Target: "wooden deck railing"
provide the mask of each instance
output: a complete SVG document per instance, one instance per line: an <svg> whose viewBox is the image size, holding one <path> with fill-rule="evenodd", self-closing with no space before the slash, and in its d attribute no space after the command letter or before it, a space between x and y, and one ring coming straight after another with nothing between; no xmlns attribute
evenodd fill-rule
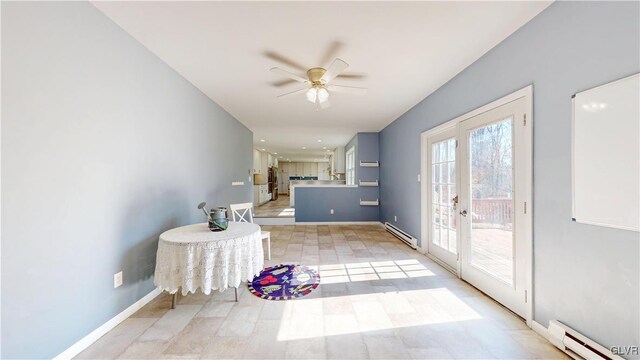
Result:
<svg viewBox="0 0 640 360"><path fill-rule="evenodd" d="M512 204L514 199L502 198L487 198L485 199L473 199L472 204L472 209L473 219L475 223L487 223L504 225L512 224L513 213Z"/></svg>

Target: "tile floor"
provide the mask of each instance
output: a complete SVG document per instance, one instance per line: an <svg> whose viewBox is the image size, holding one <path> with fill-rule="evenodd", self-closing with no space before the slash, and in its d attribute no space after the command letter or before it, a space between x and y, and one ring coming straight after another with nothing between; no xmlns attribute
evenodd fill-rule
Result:
<svg viewBox="0 0 640 360"><path fill-rule="evenodd" d="M291 218L295 217L295 212L294 208L290 206L290 200L289 196L285 195L279 195L277 200L273 201L266 202L265 204L258 206L254 208L254 217L281 218Z"/></svg>
<svg viewBox="0 0 640 360"><path fill-rule="evenodd" d="M169 310L171 297L164 293L96 342L77 357L81 359L237 359L307 359L371 359L486 358L519 359L530 358L553 359L567 357L527 327L522 321L472 287L458 279L425 257L401 243L378 226L263 226L272 233L272 260L268 264L297 263L315 266L321 274L321 286L309 295L296 300L279 302L262 300L250 294L244 285L239 290L239 302L233 302L233 291L217 292L207 296L201 293L180 297L175 310Z"/></svg>

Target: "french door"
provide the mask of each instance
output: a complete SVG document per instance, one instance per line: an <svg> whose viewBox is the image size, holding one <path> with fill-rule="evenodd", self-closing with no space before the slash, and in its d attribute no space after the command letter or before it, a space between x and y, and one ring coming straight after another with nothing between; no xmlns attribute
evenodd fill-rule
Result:
<svg viewBox="0 0 640 360"><path fill-rule="evenodd" d="M527 107L526 99L521 98L461 122L458 126L460 161L459 214L462 252L460 259L461 277L522 317L526 317L527 303L526 285L528 251L525 218L525 198L529 162L525 159L523 142L525 138L524 120Z"/></svg>
<svg viewBox="0 0 640 360"><path fill-rule="evenodd" d="M427 152L426 156L429 161L428 174L427 191L430 195L426 211L427 220L430 228L428 237L430 242L428 248L429 253L451 268L456 270L458 258L457 220L456 211L457 194L456 153L456 127L451 127L429 137L427 141Z"/></svg>
<svg viewBox="0 0 640 360"><path fill-rule="evenodd" d="M423 187L423 239L428 239L427 252L457 272L460 277L524 318L530 320L531 252L531 217L530 212L531 182L531 96L528 88L475 111L441 127L423 134L423 174L428 175L429 180Z"/></svg>

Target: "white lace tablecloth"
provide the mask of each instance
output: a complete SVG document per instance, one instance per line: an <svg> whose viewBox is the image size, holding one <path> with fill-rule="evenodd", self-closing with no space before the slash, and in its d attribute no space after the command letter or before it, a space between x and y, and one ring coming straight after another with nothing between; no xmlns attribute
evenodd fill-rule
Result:
<svg viewBox="0 0 640 360"><path fill-rule="evenodd" d="M185 226L166 231L160 235L156 263L154 281L155 285L163 290L173 294L182 288L182 294L186 295L190 292L194 293L199 287L204 294L210 294L211 290L218 290L223 291L230 287L237 288L242 281L250 281L263 269L264 259L260 227L255 224L240 222L230 222L227 231L213 232L209 230L206 223Z"/></svg>

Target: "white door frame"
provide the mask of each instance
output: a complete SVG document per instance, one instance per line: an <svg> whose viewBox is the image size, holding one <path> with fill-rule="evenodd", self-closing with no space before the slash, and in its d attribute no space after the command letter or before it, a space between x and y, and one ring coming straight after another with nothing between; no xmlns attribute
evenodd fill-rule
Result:
<svg viewBox="0 0 640 360"><path fill-rule="evenodd" d="M533 205L532 198L533 154L532 150L533 144L533 118L532 114L533 106L533 85L529 85L490 103L421 133L421 176L421 250L431 258L428 251L430 235L430 224L424 215L430 212L429 176L430 172L427 141L429 137L457 126L460 122L471 118L500 106L521 98L528 98L525 114L526 120L522 146L523 155L522 160L530 162L521 165L526 169L524 202L526 202L526 211L524 215L523 232L524 236L522 240L525 245L528 256L525 258L527 306L525 319L528 326L531 327L533 320L533 289L532 285L533 269L532 222ZM434 259L446 268L453 271L460 277L461 271L461 264L458 259L457 269L452 269L441 261ZM460 236L456 237L458 253L461 251ZM459 151L456 147L456 160L459 156ZM461 222L457 222L458 234Z"/></svg>
<svg viewBox="0 0 640 360"><path fill-rule="evenodd" d="M422 213L425 217L422 221L427 224L433 224L431 217L432 213L432 201L431 197L432 191L431 180L433 175L431 163L432 153L432 147L433 143L437 143L452 138L457 139L457 130L455 124L444 128L438 128L437 131L428 131L428 136L423 136L421 145L423 153L422 158L426 160L422 162L422 173L421 178L426 179L422 183L423 189L422 193L426 196L423 196ZM422 231L427 231L421 234L426 244L421 245L425 254L445 268L456 274L460 274L458 267L459 250L455 255L442 248L438 249L431 241L432 233L430 227L422 227ZM456 224L456 233L459 234L458 223ZM456 162L458 153L456 145ZM456 184L458 180L457 177L457 168L456 171ZM431 246L435 247L433 252ZM458 244L457 237L456 238L456 244ZM439 257L437 253L441 253Z"/></svg>

